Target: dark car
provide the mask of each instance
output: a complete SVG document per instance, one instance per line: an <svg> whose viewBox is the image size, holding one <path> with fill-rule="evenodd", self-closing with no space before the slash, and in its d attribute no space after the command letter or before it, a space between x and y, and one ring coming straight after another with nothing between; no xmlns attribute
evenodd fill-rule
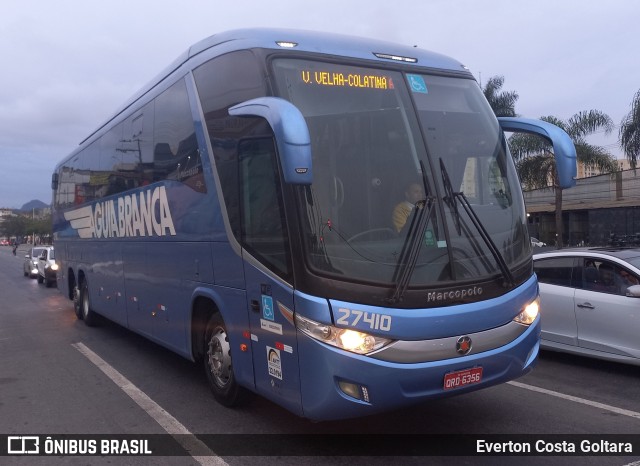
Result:
<svg viewBox="0 0 640 466"><path fill-rule="evenodd" d="M32 247L29 251L25 256L23 264L23 272L25 277L37 278L38 274L38 260L43 251L45 246L39 246L35 247Z"/></svg>
<svg viewBox="0 0 640 466"><path fill-rule="evenodd" d="M57 274L58 266L55 260L55 255L53 246L47 246L42 251L38 259L38 283L42 283L44 282L47 287L50 287L57 283Z"/></svg>
<svg viewBox="0 0 640 466"><path fill-rule="evenodd" d="M561 250L534 255L534 268L540 284L540 310L542 329L541 348L574 353L597 358L640 365L640 266L640 248L582 248Z"/></svg>

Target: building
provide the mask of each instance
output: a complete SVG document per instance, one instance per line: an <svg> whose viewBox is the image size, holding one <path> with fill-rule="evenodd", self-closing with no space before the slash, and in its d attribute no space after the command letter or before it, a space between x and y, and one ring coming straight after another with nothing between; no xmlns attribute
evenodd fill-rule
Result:
<svg viewBox="0 0 640 466"><path fill-rule="evenodd" d="M9 216L13 215L13 209L4 208L0 208L0 221L5 218Z"/></svg>
<svg viewBox="0 0 640 466"><path fill-rule="evenodd" d="M618 172L578 179L575 187L563 191L563 243L567 246L587 245L594 246L615 243L640 244L640 170L628 169ZM524 192L529 224L530 234L551 245L556 244L555 205L555 191L551 188L528 191Z"/></svg>
<svg viewBox="0 0 640 466"><path fill-rule="evenodd" d="M577 167L577 179L586 178L603 174L600 170L595 167L586 165L582 162L578 162ZM631 169L632 168L628 159L616 159L616 163L618 166L618 170L622 171Z"/></svg>

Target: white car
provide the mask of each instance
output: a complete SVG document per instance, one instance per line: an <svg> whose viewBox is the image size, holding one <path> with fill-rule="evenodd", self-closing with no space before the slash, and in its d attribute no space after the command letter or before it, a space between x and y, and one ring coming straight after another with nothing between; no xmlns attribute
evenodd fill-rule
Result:
<svg viewBox="0 0 640 466"><path fill-rule="evenodd" d="M547 245L545 243L534 237L530 237L531 242L532 246L542 247Z"/></svg>
<svg viewBox="0 0 640 466"><path fill-rule="evenodd" d="M47 287L50 287L57 283L57 274L58 266L55 260L54 246L48 246L43 249L38 259L38 274L37 278L39 284L44 282Z"/></svg>
<svg viewBox="0 0 640 466"><path fill-rule="evenodd" d="M37 246L30 249L28 254L26 254L23 264L23 272L25 277L37 278L38 274L38 260L45 246Z"/></svg>
<svg viewBox="0 0 640 466"><path fill-rule="evenodd" d="M541 348L572 353L608 360L640 365L640 266L640 249L612 248L581 248L577 249L567 249L534 255L534 268L540 285Z"/></svg>

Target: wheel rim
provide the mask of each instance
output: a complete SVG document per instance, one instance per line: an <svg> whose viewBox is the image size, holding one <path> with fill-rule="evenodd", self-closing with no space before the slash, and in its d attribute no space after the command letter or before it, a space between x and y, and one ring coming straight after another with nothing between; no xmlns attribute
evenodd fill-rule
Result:
<svg viewBox="0 0 640 466"><path fill-rule="evenodd" d="M88 293L86 292L82 294L82 313L85 318L88 316L89 312L89 300Z"/></svg>
<svg viewBox="0 0 640 466"><path fill-rule="evenodd" d="M217 327L211 336L208 345L207 358L209 371L215 382L221 388L225 387L229 382L231 378L231 363L230 348L226 333L223 328Z"/></svg>

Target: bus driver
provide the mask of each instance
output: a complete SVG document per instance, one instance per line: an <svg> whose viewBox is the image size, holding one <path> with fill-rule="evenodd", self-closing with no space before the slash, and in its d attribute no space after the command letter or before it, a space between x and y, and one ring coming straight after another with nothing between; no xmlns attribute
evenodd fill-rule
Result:
<svg viewBox="0 0 640 466"><path fill-rule="evenodd" d="M397 232L399 233L405 225L407 220L415 207L416 203L421 200L424 200L424 191L421 185L416 182L409 184L405 192L405 200L396 205L392 214L392 222Z"/></svg>

